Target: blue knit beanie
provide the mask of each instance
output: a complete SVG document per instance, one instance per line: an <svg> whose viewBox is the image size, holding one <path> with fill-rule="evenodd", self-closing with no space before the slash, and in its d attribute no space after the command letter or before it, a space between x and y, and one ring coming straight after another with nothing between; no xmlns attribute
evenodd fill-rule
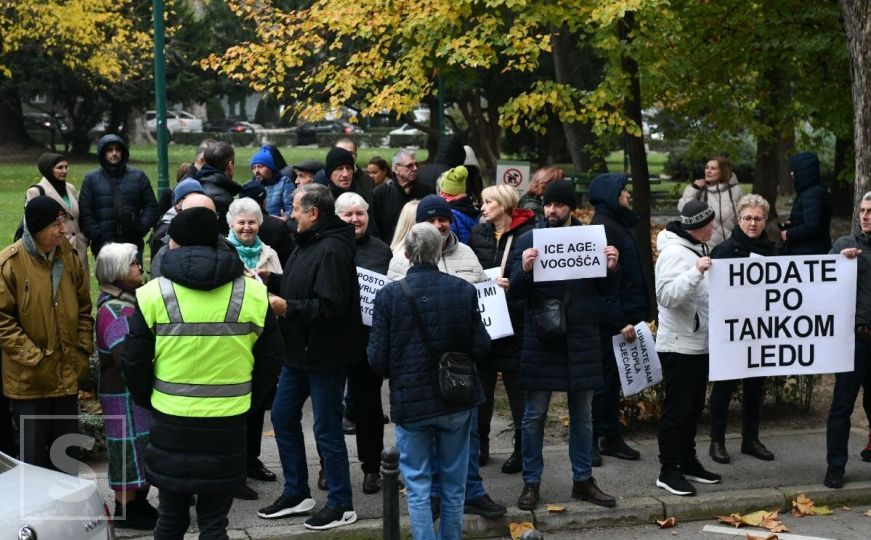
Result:
<svg viewBox="0 0 871 540"><path fill-rule="evenodd" d="M275 173L278 171L276 167L271 153L268 148L262 147L258 152L253 155L251 159L250 164L252 166L256 164L262 165L266 167Z"/></svg>
<svg viewBox="0 0 871 540"><path fill-rule="evenodd" d="M417 208L416 215L416 223L424 222L435 217L442 217L453 221L453 215L450 207L444 199L437 195L428 195L421 200Z"/></svg>

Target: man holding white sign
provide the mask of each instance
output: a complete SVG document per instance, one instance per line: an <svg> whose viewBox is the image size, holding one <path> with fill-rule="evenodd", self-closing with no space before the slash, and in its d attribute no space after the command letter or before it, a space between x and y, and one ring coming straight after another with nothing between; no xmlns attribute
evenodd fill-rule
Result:
<svg viewBox="0 0 871 540"><path fill-rule="evenodd" d="M519 238L511 254L509 295L513 299L527 300L528 307L524 329L521 357L521 387L527 391L523 423L522 446L524 487L517 504L520 509L531 510L537 507L544 464L542 452L545 422L552 392L567 392L570 419L569 450L573 481L572 497L607 507L616 506L616 499L600 490L592 476L591 460L592 434L591 404L594 390L602 384L602 374L598 312L602 297L618 283L613 275L605 279L558 278L545 282L532 277L545 253L533 246L535 234L549 230L580 231L587 229L570 215L576 206L575 189L569 181L561 180L548 186L543 196L547 221ZM584 246L585 256L598 257L610 273L616 271L618 254L616 247L605 246L604 240L595 251Z"/></svg>
<svg viewBox="0 0 871 540"><path fill-rule="evenodd" d="M827 424L827 459L828 467L824 483L829 488L843 488L845 467L847 460L847 446L850 428L850 418L861 384L865 393L871 392L871 192L867 192L860 203L860 230L850 235L839 238L833 245L832 253L837 253L857 261L855 316L855 350L852 371L837 374L831 407Z"/></svg>

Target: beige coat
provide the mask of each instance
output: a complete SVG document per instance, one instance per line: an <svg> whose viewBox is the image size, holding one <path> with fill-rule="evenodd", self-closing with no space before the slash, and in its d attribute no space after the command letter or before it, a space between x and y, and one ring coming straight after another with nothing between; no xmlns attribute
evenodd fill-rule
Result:
<svg viewBox="0 0 871 540"><path fill-rule="evenodd" d="M66 203L61 194L59 194L47 179L42 178L38 184L44 189L46 195L58 201L66 211L68 216L65 221L66 231L66 238L78 256L83 266L85 274L89 274L89 270L87 250L90 241L81 230L79 222L79 206L76 188L70 183L66 181L66 189L70 204ZM32 199L40 195L37 188L29 188L26 193L25 204Z"/></svg>

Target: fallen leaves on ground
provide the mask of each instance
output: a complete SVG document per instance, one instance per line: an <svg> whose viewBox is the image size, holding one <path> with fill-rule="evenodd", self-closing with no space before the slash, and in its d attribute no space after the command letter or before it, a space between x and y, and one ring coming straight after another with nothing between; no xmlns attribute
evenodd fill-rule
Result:
<svg viewBox="0 0 871 540"><path fill-rule="evenodd" d="M770 534L766 536L759 536L748 533L746 535L746 540L778 540L778 536L775 534Z"/></svg>
<svg viewBox="0 0 871 540"><path fill-rule="evenodd" d="M798 517L809 515L832 515L832 510L826 506L815 506L814 502L803 493L799 493L795 500L792 503L792 512L793 516Z"/></svg>
<svg viewBox="0 0 871 540"><path fill-rule="evenodd" d="M565 415L561 416L560 415L559 419L564 427L569 427L569 416Z"/></svg>
<svg viewBox="0 0 871 540"><path fill-rule="evenodd" d="M661 520L657 520L656 522L660 527L662 529L666 529L676 527L677 523L676 517L671 517Z"/></svg>
<svg viewBox="0 0 871 540"><path fill-rule="evenodd" d="M269 437L275 437L275 434L273 430L271 430L263 432L263 435Z"/></svg>
<svg viewBox="0 0 871 540"><path fill-rule="evenodd" d="M788 532L788 528L778 519L779 511L769 511L761 510L745 515L738 513L733 513L728 516L716 516L719 521L733 526L737 528L746 525L765 528L772 532Z"/></svg>
<svg viewBox="0 0 871 540"><path fill-rule="evenodd" d="M509 524L509 529L512 540L518 540L525 532L530 530L534 530L534 525L529 522L523 522L517 523L513 522Z"/></svg>
<svg viewBox="0 0 871 540"><path fill-rule="evenodd" d="M868 511L864 512L864 515L868 517L871 517L871 510L866 510Z"/></svg>
<svg viewBox="0 0 871 540"><path fill-rule="evenodd" d="M547 511L553 513L560 513L565 511L567 507L563 506L554 504L547 504L546 507Z"/></svg>

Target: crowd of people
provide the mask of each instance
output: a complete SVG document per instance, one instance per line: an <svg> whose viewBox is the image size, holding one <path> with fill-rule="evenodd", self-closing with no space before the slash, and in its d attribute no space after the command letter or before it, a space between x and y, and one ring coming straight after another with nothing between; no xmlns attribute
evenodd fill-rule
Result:
<svg viewBox="0 0 871 540"><path fill-rule="evenodd" d="M545 424L553 393L566 393L569 417L568 447L574 498L610 508L618 503L592 476L604 456L637 461L642 455L625 441L619 421L620 383L610 336L636 340L635 325L651 318L653 297L659 310L656 349L662 362L664 398L658 436L660 469L655 485L677 495L694 496L696 485L722 481L700 461L694 440L708 385L708 272L715 259L834 253L858 260L855 371L838 374L828 424L827 487L843 487L850 417L859 389L871 386L871 192L862 197L859 229L831 244L831 212L816 156L805 151L789 159L798 197L775 242L768 235L770 205L760 196L744 194L725 157L715 155L679 199L677 216L658 236L654 280L645 278L628 180L623 174L599 174L589 187L594 223L606 230L605 278L534 281L532 268L541 254L533 245L533 230L578 226L576 189L556 166L539 169L523 197L509 185L484 186L473 150L452 136L443 140L432 164L420 167L413 150L398 150L390 162L375 156L361 169L353 140L341 138L323 159L288 164L275 146L262 146L250 160L251 181L238 183L234 148L226 142L204 140L192 162L179 167L176 187L158 201L145 173L128 165L129 149L121 138L107 134L98 143L99 168L85 176L79 191L67 181L68 160L60 154L43 154L36 163L43 179L27 190L21 238L0 253L0 337L3 395L0 405L0 449L29 463L75 474L69 459L58 465L49 451L56 438L75 431L79 383L89 372L89 358L96 349L99 363L99 397L106 420L109 486L115 493L116 526L155 531L155 538L181 538L189 525L189 506L195 505L201 538L225 538L232 498L259 499L248 479L275 483L277 476L260 459L265 411L270 410L284 483L280 497L257 512L264 520L309 513L317 506L310 485L302 419L304 403L311 399L314 438L321 464L316 487L327 492L325 504L304 522L307 529L324 530L356 522L345 433L354 433L365 495L378 493L385 424L393 422L414 538L439 538L460 538L464 513L496 518L508 510L488 494L480 469L490 461L491 423L498 380L505 386L513 429L513 451L500 467L503 474L521 474L516 506L532 511L540 502ZM731 462L725 441L729 405L737 386L742 386L741 452L765 461L776 457L759 439L764 378L714 382L710 398L710 458L721 465ZM513 335L491 340L479 314L476 284L491 279L505 291ZM375 297L370 326L362 321L358 268L390 278ZM88 246L94 256L99 293L94 316L89 286ZM389 418L380 400L383 379L389 383ZM160 490L157 510L146 500L151 486ZM150 267L144 272L145 246L150 248ZM13 424L20 432L20 446L14 445ZM871 438L862 458L871 461ZM35 414L50 420L22 421Z"/></svg>

